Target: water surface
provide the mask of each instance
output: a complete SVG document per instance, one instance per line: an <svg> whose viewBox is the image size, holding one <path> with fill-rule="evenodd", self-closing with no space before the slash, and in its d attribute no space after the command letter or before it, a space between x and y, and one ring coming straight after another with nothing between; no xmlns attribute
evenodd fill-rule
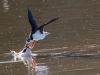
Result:
<svg viewBox="0 0 100 75"><path fill-rule="evenodd" d="M23 63L22 62L18 62L14 63L11 62L13 58L11 55L5 54L6 53L10 53L10 50L14 50L18 52L23 49L25 42L25 41L28 37L30 30L31 32L31 27L28 21L27 12L27 3L32 11L35 19L36 19L37 23L39 26L44 23L53 18L57 16L62 16L60 19L52 23L46 27L45 26L45 31L47 31L51 33L51 34L47 36L44 40L38 41L33 51L33 53L35 53L39 55L39 56L35 58L38 65L36 75L59 75L63 74L68 75L80 75L78 74L85 75L99 75L100 73L100 66L99 62L100 52L99 54L100 46L100 20L100 1L98 0L60 0L62 1L54 0L38 0L40 1L34 0L0 0L0 27L0 63L0 74L5 75L5 74L12 75L16 75L20 74L24 75L28 75L27 69ZM6 63L2 63L2 62L11 61Z"/></svg>

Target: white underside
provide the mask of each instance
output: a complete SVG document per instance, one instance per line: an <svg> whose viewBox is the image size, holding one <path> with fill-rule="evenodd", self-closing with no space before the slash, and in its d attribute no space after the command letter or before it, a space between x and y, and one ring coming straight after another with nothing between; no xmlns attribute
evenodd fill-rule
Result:
<svg viewBox="0 0 100 75"><path fill-rule="evenodd" d="M43 33L42 35L38 29L35 34L31 35L33 36L33 39L37 40L35 41L42 40L44 39L46 35L51 34L48 32L43 32Z"/></svg>
<svg viewBox="0 0 100 75"><path fill-rule="evenodd" d="M18 52L12 51L11 52L14 57L15 62L17 59L21 60L25 62L27 62L28 65L31 65L32 63L32 58L33 56L37 56L37 54L32 54L31 50L29 49L27 49L26 52L23 53L22 51L17 53Z"/></svg>

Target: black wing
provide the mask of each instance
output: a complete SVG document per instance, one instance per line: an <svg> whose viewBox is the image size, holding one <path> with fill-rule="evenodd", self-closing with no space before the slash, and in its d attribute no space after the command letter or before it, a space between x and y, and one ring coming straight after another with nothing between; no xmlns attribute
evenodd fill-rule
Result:
<svg viewBox="0 0 100 75"><path fill-rule="evenodd" d="M43 28L50 23L60 18L60 16L55 18L54 18L49 21L46 23L42 25L37 29L40 30L41 33L43 33Z"/></svg>
<svg viewBox="0 0 100 75"><path fill-rule="evenodd" d="M28 18L32 28L32 33L35 33L37 31L38 27L35 20L34 19L34 18L31 11L27 5L28 11Z"/></svg>

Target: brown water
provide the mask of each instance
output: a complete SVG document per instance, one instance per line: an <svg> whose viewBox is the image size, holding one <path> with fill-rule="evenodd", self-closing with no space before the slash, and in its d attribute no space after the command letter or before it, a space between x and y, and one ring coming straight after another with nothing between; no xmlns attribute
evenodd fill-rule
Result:
<svg viewBox="0 0 100 75"><path fill-rule="evenodd" d="M49 0L8 0L8 2L4 3L6 1L0 0L0 50L0 75L28 75L28 73L27 69L23 63L21 62L17 62L11 63L11 62L13 58L11 55L4 54L6 53L10 53L10 50L14 50L18 52L22 49L25 43L25 41L28 37L29 33L31 30L27 17L27 10L26 5L27 7L27 1L29 6L33 13L38 25L40 25L57 16L63 15L62 16L59 20L58 20L45 27L45 30L51 33L51 34L47 36L44 40L40 41L38 41L33 51L33 53L39 54L37 55L39 56L35 58L38 65L37 71L35 75L100 75L100 48L100 1L98 0Z"/></svg>

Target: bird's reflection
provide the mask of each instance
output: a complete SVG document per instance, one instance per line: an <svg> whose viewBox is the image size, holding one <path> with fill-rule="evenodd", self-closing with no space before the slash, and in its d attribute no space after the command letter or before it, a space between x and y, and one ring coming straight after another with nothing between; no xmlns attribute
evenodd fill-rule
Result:
<svg viewBox="0 0 100 75"><path fill-rule="evenodd" d="M3 2L4 12L6 12L10 9L9 8L8 0L3 0Z"/></svg>
<svg viewBox="0 0 100 75"><path fill-rule="evenodd" d="M32 64L33 62L32 66L30 65L26 65L28 69L28 75L35 75L36 73L36 64L37 66L35 59L36 58L32 58Z"/></svg>
<svg viewBox="0 0 100 75"><path fill-rule="evenodd" d="M34 69L30 69L29 67L28 71L28 75L48 75L48 67L46 66L38 66Z"/></svg>
<svg viewBox="0 0 100 75"><path fill-rule="evenodd" d="M22 53L23 50L20 52L11 51L12 56L14 56L13 60L14 58L14 61L18 62L16 61L21 60L22 60L22 61L27 68L28 68L28 73L30 74L34 74L36 71L36 65L37 67L36 61L34 55L33 57L31 53L31 56L24 56L23 51ZM27 49L28 51L28 48Z"/></svg>
<svg viewBox="0 0 100 75"><path fill-rule="evenodd" d="M18 52L12 51L11 52L13 57L14 55L14 59L17 63L17 61L22 60L22 61L27 68L28 70L28 75L48 75L48 67L43 65L40 63L37 64L35 59L37 58L34 58L38 55L34 54L31 54L34 56L30 57L20 57L20 52L16 53Z"/></svg>

